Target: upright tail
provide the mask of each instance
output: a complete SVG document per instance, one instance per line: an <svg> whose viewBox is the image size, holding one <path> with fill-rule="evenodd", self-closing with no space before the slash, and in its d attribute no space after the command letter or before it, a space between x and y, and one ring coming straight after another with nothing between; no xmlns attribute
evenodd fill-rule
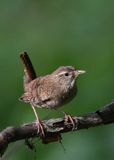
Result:
<svg viewBox="0 0 114 160"><path fill-rule="evenodd" d="M24 53L20 54L20 57L25 67L24 72L24 90L27 91L27 85L33 80L37 77L33 66L31 61L27 53L28 52L22 52Z"/></svg>

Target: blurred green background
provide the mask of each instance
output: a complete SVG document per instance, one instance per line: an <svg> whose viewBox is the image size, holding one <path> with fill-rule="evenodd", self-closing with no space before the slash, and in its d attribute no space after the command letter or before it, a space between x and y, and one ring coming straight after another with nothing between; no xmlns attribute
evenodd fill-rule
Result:
<svg viewBox="0 0 114 160"><path fill-rule="evenodd" d="M84 1L80 0L32 0L1 0L0 3L0 79L0 130L8 126L17 126L24 123L33 121L35 119L31 107L27 104L18 101L19 96L23 93L23 87L22 83L23 73L23 66L19 58L20 52L24 51L28 52L36 69L38 74L46 74L51 72L61 65L72 65L81 69L85 69L87 73L79 78L78 83L79 92L76 98L62 109L72 115L78 115L96 110L100 107L110 102L114 97L114 0L88 0ZM66 153L59 143L53 143L48 145L44 145L38 140L35 141L37 150L36 157L41 160L56 160L60 159L65 160L97 160L114 160L114 124L96 128L92 128L87 130L80 130L79 132L67 133L63 135L63 144L66 149ZM21 141L10 145L3 159L7 160L34 159L34 153L28 150L23 141ZM38 110L41 119L61 116L54 112L45 110Z"/></svg>

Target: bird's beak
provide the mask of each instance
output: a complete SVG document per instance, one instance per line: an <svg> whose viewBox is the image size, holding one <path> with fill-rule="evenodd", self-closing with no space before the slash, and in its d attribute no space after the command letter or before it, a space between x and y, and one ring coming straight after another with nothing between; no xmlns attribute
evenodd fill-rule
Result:
<svg viewBox="0 0 114 160"><path fill-rule="evenodd" d="M83 70L82 70L77 70L78 75L79 74L83 74L87 72Z"/></svg>
<svg viewBox="0 0 114 160"><path fill-rule="evenodd" d="M86 71L82 70L75 70L75 76L78 77L78 75L86 73Z"/></svg>

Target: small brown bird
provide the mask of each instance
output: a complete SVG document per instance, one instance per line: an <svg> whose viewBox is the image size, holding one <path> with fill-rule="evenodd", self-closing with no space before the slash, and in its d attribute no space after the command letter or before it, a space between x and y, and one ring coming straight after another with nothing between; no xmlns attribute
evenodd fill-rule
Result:
<svg viewBox="0 0 114 160"><path fill-rule="evenodd" d="M70 66L64 66L60 67L52 73L47 75L36 78L26 85L25 89L25 93L19 99L27 103L30 103L35 114L38 125L38 129L41 130L42 134L43 135L44 135L44 131L41 123L38 116L36 111L35 108L41 108L56 109L61 106L70 101L76 96L77 92L77 88L76 83L75 83L79 75L85 73L85 71L76 69L74 67ZM72 122L71 116L70 119Z"/></svg>

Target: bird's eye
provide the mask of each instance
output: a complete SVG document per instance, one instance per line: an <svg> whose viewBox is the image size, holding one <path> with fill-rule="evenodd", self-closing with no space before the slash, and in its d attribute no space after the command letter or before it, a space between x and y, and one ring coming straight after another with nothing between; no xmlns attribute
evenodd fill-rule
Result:
<svg viewBox="0 0 114 160"><path fill-rule="evenodd" d="M65 76L69 76L69 73L65 73Z"/></svg>

